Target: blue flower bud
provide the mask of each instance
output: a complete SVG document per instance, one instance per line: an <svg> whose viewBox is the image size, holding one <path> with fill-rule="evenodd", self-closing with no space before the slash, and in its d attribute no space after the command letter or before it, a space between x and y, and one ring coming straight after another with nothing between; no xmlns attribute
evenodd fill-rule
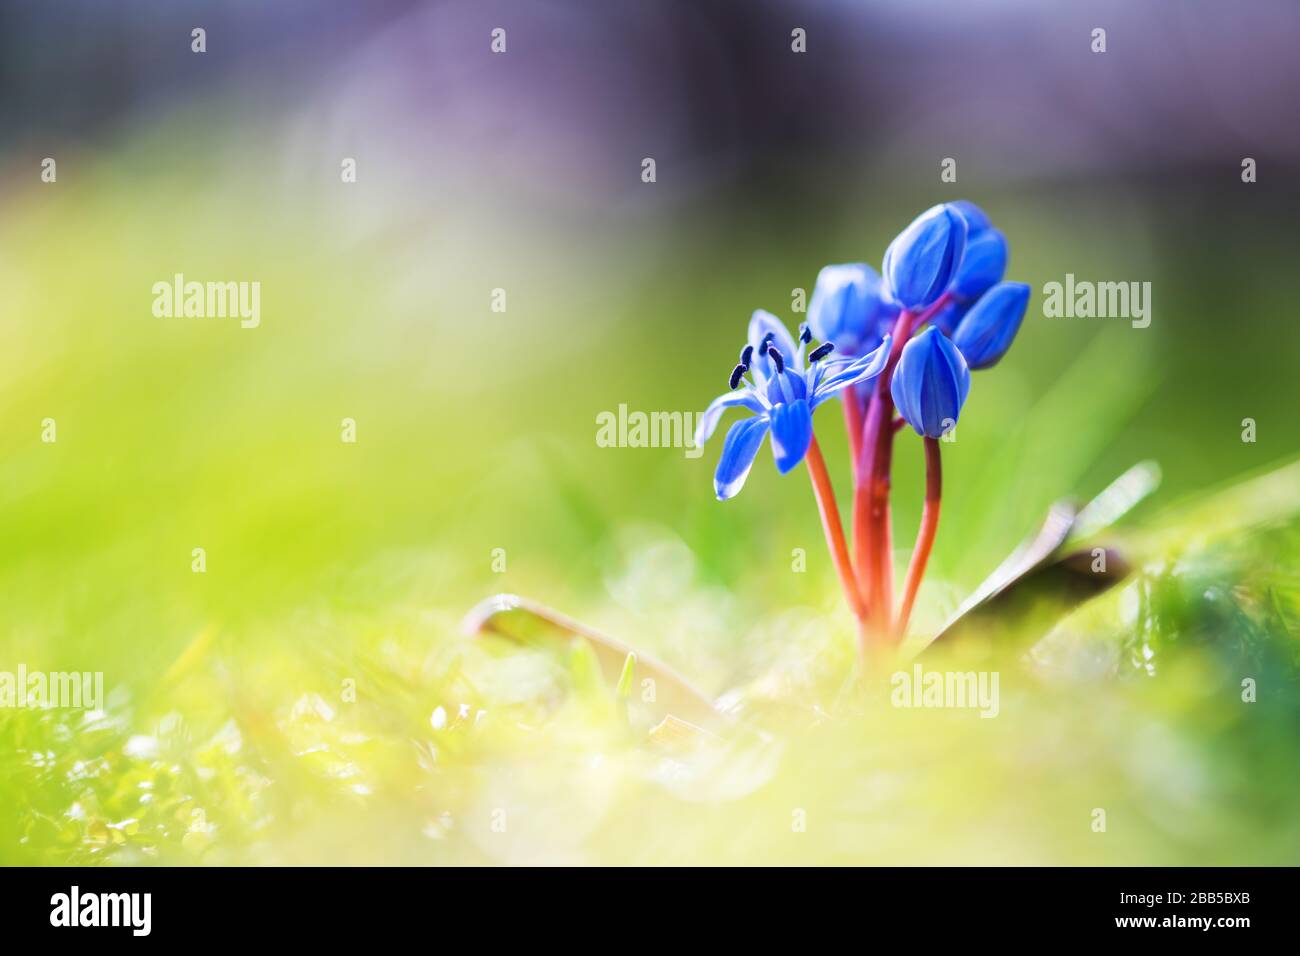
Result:
<svg viewBox="0 0 1300 956"><path fill-rule="evenodd" d="M895 404L903 418L920 434L932 438L938 438L955 425L970 389L970 372L965 360L953 343L936 328L930 327L905 345L893 374L891 392Z"/></svg>
<svg viewBox="0 0 1300 956"><path fill-rule="evenodd" d="M987 229L991 228L991 221L985 212L979 207L969 200L958 200L948 205L956 208L966 221L968 229L968 239L972 238Z"/></svg>
<svg viewBox="0 0 1300 956"><path fill-rule="evenodd" d="M955 296L969 302L978 298L996 283L1001 281L1005 273L1008 256L1008 246L1004 235L996 229L988 228L968 238L963 257L949 291Z"/></svg>
<svg viewBox="0 0 1300 956"><path fill-rule="evenodd" d="M971 369L982 369L993 366L1008 350L1020 326L1028 304L1031 288L1024 283L1004 282L996 285L984 294L961 320L953 337L953 343L962 354Z"/></svg>
<svg viewBox="0 0 1300 956"><path fill-rule="evenodd" d="M820 272L808 306L808 324L814 336L821 341L834 343L837 355L845 357L862 355L873 349L890 330L898 312L898 305L884 300L881 277L869 265L859 264L827 265Z"/></svg>
<svg viewBox="0 0 1300 956"><path fill-rule="evenodd" d="M966 241L967 225L963 216L955 207L945 204L932 208L917 218L895 238L886 251L883 266L883 274L891 299L909 310L917 310L928 306L947 290L956 274L962 258Z"/></svg>
<svg viewBox="0 0 1300 956"><path fill-rule="evenodd" d="M958 326L961 320L970 309L971 303L952 296L942 307L935 311L931 318L932 324L937 327L946 335L950 337Z"/></svg>

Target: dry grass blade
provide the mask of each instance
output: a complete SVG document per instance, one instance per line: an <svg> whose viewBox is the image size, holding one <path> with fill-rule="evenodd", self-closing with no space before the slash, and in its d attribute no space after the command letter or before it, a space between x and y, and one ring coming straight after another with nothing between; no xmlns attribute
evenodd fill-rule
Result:
<svg viewBox="0 0 1300 956"><path fill-rule="evenodd" d="M575 637L585 640L594 650L605 678L612 687L619 681L630 653L635 653L636 684L647 678L654 681L653 700L641 699L645 706L662 719L671 716L706 726L716 725L724 719L709 698L668 666L621 642L539 603L511 594L497 594L479 603L463 618L462 629L469 636L492 633L524 645L563 647Z"/></svg>
<svg viewBox="0 0 1300 956"><path fill-rule="evenodd" d="M923 651L938 647L944 649L977 638L986 642L1008 635L1018 639L1000 641L999 651L1021 651L1048 630L1064 613L1114 586L1130 573L1131 563L1114 548L1101 548L1105 559L1099 561L1094 549L1069 548L1114 524L1159 486L1160 472L1155 463L1142 462L1129 469L1080 510L1066 500L1052 506L1040 530L1003 562L964 603Z"/></svg>

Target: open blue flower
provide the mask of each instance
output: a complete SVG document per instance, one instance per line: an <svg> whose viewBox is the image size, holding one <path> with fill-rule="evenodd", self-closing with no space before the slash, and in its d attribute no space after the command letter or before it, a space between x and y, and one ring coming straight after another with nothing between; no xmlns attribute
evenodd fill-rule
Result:
<svg viewBox="0 0 1300 956"><path fill-rule="evenodd" d="M877 377L886 364L891 341L888 337L869 354L849 359L831 359L835 346L829 341L805 354L812 339L811 331L803 325L797 343L777 317L758 309L751 318L747 342L728 382L733 390L715 399L700 417L695 436L696 447L700 447L712 436L724 412L731 407L747 407L754 415L734 423L726 435L714 482L717 499L728 500L741 490L764 439L770 434L777 471L785 475L803 460L812 441L812 411L841 390Z"/></svg>
<svg viewBox="0 0 1300 956"><path fill-rule="evenodd" d="M907 343L903 348L891 381L891 394L899 413L920 434L929 438L939 438L955 425L970 389L970 371L962 354L951 341L936 328L930 327Z"/></svg>
<svg viewBox="0 0 1300 956"><path fill-rule="evenodd" d="M882 279L870 266L860 263L827 265L820 271L808 305L807 322L814 336L820 340L833 343L838 356L859 356L874 349L891 330L899 311L899 306L884 297Z"/></svg>

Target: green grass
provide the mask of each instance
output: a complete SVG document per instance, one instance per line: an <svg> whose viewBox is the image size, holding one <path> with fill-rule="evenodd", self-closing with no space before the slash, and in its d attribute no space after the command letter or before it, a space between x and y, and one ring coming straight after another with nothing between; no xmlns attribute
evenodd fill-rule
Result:
<svg viewBox="0 0 1300 956"><path fill-rule="evenodd" d="M1175 237L1128 249L1107 232L1098 195L980 195L1013 241L1013 275L1040 287L1068 267L1079 275L1160 276L1152 329L1030 319L1007 361L978 377L955 446L945 447L946 497L934 562L914 622L929 634L1062 496L1091 497L1138 459L1159 461L1165 484L1113 533L1141 573L1061 623L1029 667L1001 658L1001 716L900 710L850 684L854 644L802 473L783 478L761 457L740 499L720 505L709 492L716 447L694 460L676 450L598 449L594 416L613 408L699 410L722 386L750 309L763 305L788 318L789 289L809 285L823 262L878 255L892 232L933 195L831 197L783 234L766 228L792 210L750 210L725 195L636 229L592 234L511 214L485 227L484 197L450 199L426 229L365 230L401 197L243 179L150 140L55 188L17 193L0 228L0 273L9 292L0 329L0 602L0 669L103 670L109 694L104 712L0 710L0 863L703 862L1295 863L1300 849L1296 669L1300 592L1295 469L1225 496L1215 490L1293 459L1300 445L1282 347L1246 323L1224 356L1217 300L1200 294L1194 244ZM713 736L667 741L633 694L628 714L583 650L463 637L458 621L481 597L507 589L542 600L659 657L735 709L735 723ZM150 316L150 286L173 273L263 282L263 327ZM919 511L920 450L904 438L898 448L896 540L905 551ZM1263 244L1233 254L1262 264L1246 305L1266 327L1286 302ZM836 408L825 407L817 426L842 495L847 468ZM192 162L186 173L136 172L154 148ZM493 287L509 289L507 314L487 310ZM1239 441L1244 416L1259 419L1259 442ZM339 441L342 418L357 419L357 444ZM39 441L43 418L57 419L58 443ZM207 573L191 573L193 547L207 549ZM1242 679L1257 680L1257 702L1241 701ZM792 572L793 549L807 551L807 571ZM1094 808L1106 810L1107 832L1092 832Z"/></svg>

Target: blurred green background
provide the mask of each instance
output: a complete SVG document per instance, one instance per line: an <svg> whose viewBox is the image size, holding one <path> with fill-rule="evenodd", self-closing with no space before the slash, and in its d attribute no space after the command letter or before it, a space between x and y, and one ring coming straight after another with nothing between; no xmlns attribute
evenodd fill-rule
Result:
<svg viewBox="0 0 1300 956"><path fill-rule="evenodd" d="M724 65L657 83L635 21L579 15L577 5L387 5L359 24L337 10L300 37L237 6L205 61L188 51L188 19L155 9L119 37L156 45L105 121L41 99L95 103L93 59L53 94L37 81L9 88L10 137L0 158L0 607L0 667L105 672L104 712L0 710L0 863L498 862L1295 863L1297 854L1297 478L1283 471L1253 517L1216 494L1295 459L1296 252L1293 156L1262 96L1260 183L1241 183L1237 142L1166 144L1192 91L1121 73L1148 64L1159 30L1134 14L1112 63L1090 63L1073 14L1038 24L1057 46L956 93L948 83L956 61L988 54L952 38L952 22L887 11L874 26L843 10L818 12L808 66L789 55L788 17L774 4L749 24L666 5L654 42L691 23L675 55L694 64L714 48ZM1005 361L976 377L955 444L945 447L945 513L912 631L930 635L1063 496L1087 500L1139 460L1159 463L1163 484L1117 530L1140 574L1065 623L1056 638L1088 649L1033 671L1004 660L1001 717L896 711L848 687L854 643L802 469L780 478L763 450L743 494L724 505L710 491L717 450L598 448L595 417L604 410L699 411L722 389L754 307L797 323L790 297L829 262L878 261L888 241L922 208L956 197L977 201L1011 240L1010 277L1036 289L1023 330ZM674 749L625 724L579 649L521 649L459 634L461 615L500 590L532 596L655 655L741 711L741 729ZM1110 126L1077 102L1064 112L1092 149L1064 150L1026 102L997 101L991 88L1031 89L1044 61L1078 47L1059 88L1088 90L1076 71L1097 68ZM193 280L261 281L261 327L243 330L235 319L154 318L151 285L180 271ZM1081 279L1152 282L1153 322L1043 318L1041 288L1069 272ZM897 81L862 73L834 30L944 53L947 71L902 99L879 92ZM920 510L921 448L905 433L896 448L895 542L903 565ZM848 468L838 407L826 405L816 424L847 514ZM548 42L586 30L596 54L577 75ZM494 63L485 38L495 16L511 18L513 51ZM940 89L984 121L964 126L927 98ZM888 120L832 126L853 96ZM34 14L5 40L54 29ZM939 182L939 160L956 154L958 184ZM358 183L339 182L343 156L358 158ZM57 157L58 183L40 182L39 160ZM1259 702L1240 702L1241 678L1259 681ZM657 183L639 180L645 155L657 156ZM342 419L356 419L356 444L340 441ZM191 573L194 547L206 549L207 573ZM57 420L57 443L40 441L44 418ZM1089 829L1097 807L1112 821L1103 835ZM1257 421L1258 441L1241 441L1243 418Z"/></svg>

